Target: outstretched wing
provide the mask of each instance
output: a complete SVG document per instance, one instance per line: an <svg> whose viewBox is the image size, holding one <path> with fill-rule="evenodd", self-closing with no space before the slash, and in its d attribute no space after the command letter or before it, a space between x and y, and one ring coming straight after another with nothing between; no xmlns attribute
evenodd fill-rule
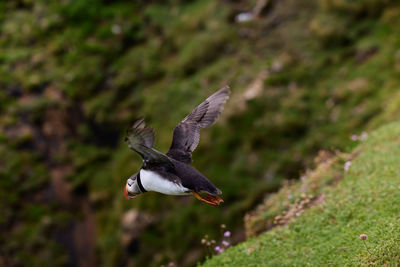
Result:
<svg viewBox="0 0 400 267"><path fill-rule="evenodd" d="M192 162L191 154L197 146L200 138L200 129L213 124L218 118L222 110L224 104L229 97L230 92L229 87L224 87L209 97L202 103L198 106L177 125L174 130L172 143L167 155L172 158L188 164Z"/></svg>
<svg viewBox="0 0 400 267"><path fill-rule="evenodd" d="M145 125L144 118L141 118L135 121L134 121L132 126L127 130L127 135L125 140L130 148L140 154L144 161L144 165L156 165L163 164L172 165L171 161L169 160L167 156L156 150L153 147L155 139L155 135L153 129Z"/></svg>

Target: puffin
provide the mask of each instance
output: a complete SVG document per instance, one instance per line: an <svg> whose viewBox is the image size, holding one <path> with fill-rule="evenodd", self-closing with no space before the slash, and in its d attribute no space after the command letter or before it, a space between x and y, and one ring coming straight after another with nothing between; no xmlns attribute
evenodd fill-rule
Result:
<svg viewBox="0 0 400 267"><path fill-rule="evenodd" d="M224 201L218 195L223 193L212 182L190 164L192 163L192 153L198 145L200 138L200 130L215 123L221 113L223 107L230 95L230 91L228 85L210 96L190 113L174 128L172 142L168 152L165 154L153 148L155 140L155 134L152 128L145 124L144 118L140 118L134 121L128 130L125 140L130 148L139 154L143 160L143 164L139 172L135 173L128 178L125 187L124 194L126 199L130 199L147 192L152 191L168 195L192 195L201 201L213 206L217 206Z"/></svg>

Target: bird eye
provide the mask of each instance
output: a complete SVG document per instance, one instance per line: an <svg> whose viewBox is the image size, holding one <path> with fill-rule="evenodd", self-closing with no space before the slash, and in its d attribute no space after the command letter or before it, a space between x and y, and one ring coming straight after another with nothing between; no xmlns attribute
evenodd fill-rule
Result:
<svg viewBox="0 0 400 267"><path fill-rule="evenodd" d="M133 183L133 180L132 179L128 179L128 181L127 182L130 187Z"/></svg>

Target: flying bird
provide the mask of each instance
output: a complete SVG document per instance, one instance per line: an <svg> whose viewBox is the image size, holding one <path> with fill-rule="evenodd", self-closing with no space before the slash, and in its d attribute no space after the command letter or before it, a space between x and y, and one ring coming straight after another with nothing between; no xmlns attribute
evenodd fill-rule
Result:
<svg viewBox="0 0 400 267"><path fill-rule="evenodd" d="M201 201L214 206L217 206L224 201L216 195L223 193L213 183L191 165L192 161L192 153L198 145L200 137L200 129L204 128L211 125L217 120L230 93L229 87L224 87L216 92L199 105L176 126L173 133L173 139L169 150L165 155L153 148L155 137L152 127L146 126L143 118L134 121L132 126L128 130L125 140L130 148L138 153L143 159L143 164L139 172L132 175L127 180L124 193L126 198L129 199L146 192L153 191L169 195L193 195Z"/></svg>

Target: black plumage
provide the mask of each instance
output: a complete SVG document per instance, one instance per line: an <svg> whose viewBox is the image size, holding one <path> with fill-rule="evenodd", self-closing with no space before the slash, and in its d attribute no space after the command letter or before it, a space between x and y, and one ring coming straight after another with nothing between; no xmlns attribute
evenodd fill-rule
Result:
<svg viewBox="0 0 400 267"><path fill-rule="evenodd" d="M180 177L181 184L185 187L190 189L196 192L205 192L209 193L213 195L220 194L223 192L214 185L203 175L197 170L191 166L181 162L174 160L175 170L178 177Z"/></svg>
<svg viewBox="0 0 400 267"><path fill-rule="evenodd" d="M189 164L192 162L191 153L194 151L198 144L200 139L200 129L212 125L218 118L222 110L224 104L227 100L230 94L228 87L226 87L221 89L209 97L197 107L176 126L174 130L172 143L167 155L175 159Z"/></svg>
<svg viewBox="0 0 400 267"><path fill-rule="evenodd" d="M143 118L136 120L127 132L127 136L125 140L131 148L141 155L143 159L143 169L152 171L157 173L165 179L181 185L193 192L205 192L212 195L221 194L221 190L216 187L203 175L193 167L189 165L192 161L192 153L198 145L200 137L200 129L204 128L213 124L218 118L222 110L224 104L228 99L230 92L228 87L224 87L209 97L198 106L175 127L173 134L173 139L169 151L165 154L158 151L153 148L155 138L154 132L151 127L146 126Z"/></svg>

